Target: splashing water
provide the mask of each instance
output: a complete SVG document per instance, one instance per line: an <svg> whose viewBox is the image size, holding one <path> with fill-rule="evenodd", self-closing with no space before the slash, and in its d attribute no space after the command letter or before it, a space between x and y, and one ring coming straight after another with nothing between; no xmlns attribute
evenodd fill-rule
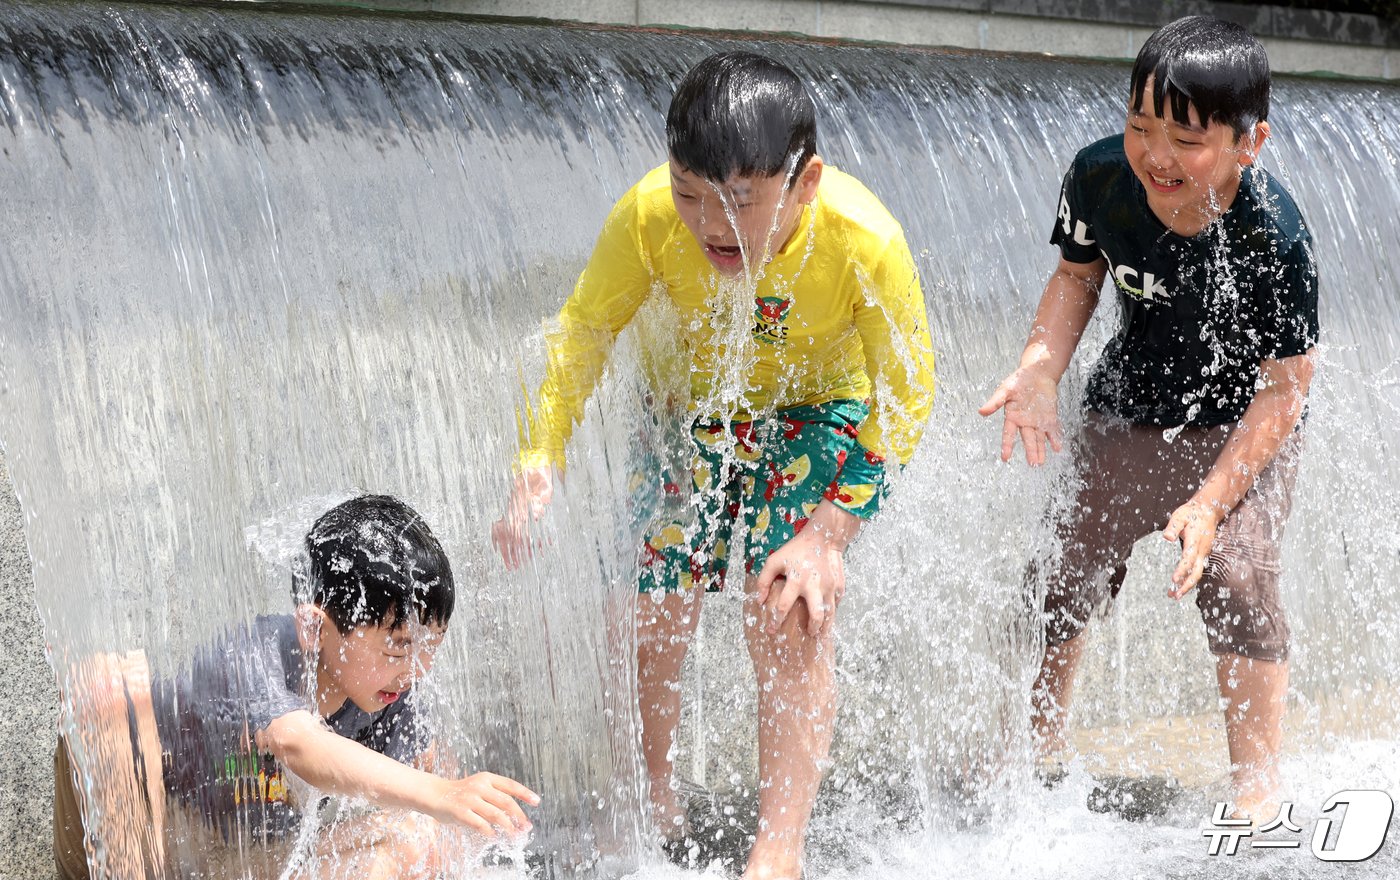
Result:
<svg viewBox="0 0 1400 880"><path fill-rule="evenodd" d="M21 1L0 9L0 176L9 199L0 269L0 430L22 503L45 634L64 694L78 693L82 658L140 649L160 676L231 626L290 608L288 556L318 512L356 487L403 496L432 524L455 566L460 608L425 690L441 742L468 767L514 775L546 795L529 851L501 851L487 872L582 876L687 876L647 848L629 643L639 511L629 509L629 457L668 443L638 438L648 326L623 336L572 445L569 481L536 535L542 545L525 571L506 575L486 537L505 497L517 440L516 409L542 373L543 322L559 309L613 200L664 156L661 118L673 85L691 62L729 43L696 36L299 11ZM1078 148L1121 128L1128 72L1121 66L786 42L747 44L792 66L815 93L821 156L865 182L903 223L921 272L940 368L940 394L922 448L879 518L852 551L839 635L843 699L830 777L812 831L811 871L834 878L974 876L1392 876L1400 859L1395 840L1366 865L1332 867L1303 848L1208 858L1200 831L1226 775L1213 679L1195 611L1160 598L1171 562L1161 547L1139 549L1114 616L1096 626L1075 714L1090 749L1054 791L1029 778L1024 717L1033 662L1024 645L1019 580L1059 473L998 466L994 430L973 411L1015 359L1054 255L1046 240L1062 172ZM1295 640L1286 776L1310 817L1340 788L1399 791L1400 539L1390 523L1400 498L1393 425L1400 414L1400 281L1392 257L1400 243L1400 93L1388 85L1279 79L1264 164L1294 194L1313 230L1322 278L1323 349L1285 557L1284 591ZM744 654L736 596L710 597L684 685L688 696L677 765L713 815L706 847L743 853L754 786L752 671ZM1106 779L1179 780L1183 793L1141 822L1088 808ZM85 788L122 787L99 761L69 699L65 717ZM1064 414L1072 421L1085 374L1116 318L1097 318L1068 377Z"/></svg>

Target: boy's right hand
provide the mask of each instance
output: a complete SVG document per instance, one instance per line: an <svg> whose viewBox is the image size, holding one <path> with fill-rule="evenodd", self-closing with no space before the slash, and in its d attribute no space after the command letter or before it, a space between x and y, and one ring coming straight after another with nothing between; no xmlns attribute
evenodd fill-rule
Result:
<svg viewBox="0 0 1400 880"><path fill-rule="evenodd" d="M552 467L548 466L526 467L516 477L506 513L492 525L492 541L509 569L518 568L531 554L529 535L529 524L542 517L546 508L552 499L553 483Z"/></svg>
<svg viewBox="0 0 1400 880"><path fill-rule="evenodd" d="M488 838L503 836L514 838L531 830L532 824L517 801L523 801L531 806L539 806L540 797L522 784L511 779L490 773L483 772L461 779L444 779L435 777L439 783L434 804L424 812L443 823L465 826Z"/></svg>
<svg viewBox="0 0 1400 880"><path fill-rule="evenodd" d="M1005 415L1001 448L1001 461L1010 462L1018 435L1021 439L1028 465L1039 466L1046 461L1045 448L1047 444L1056 452L1062 451L1062 439L1057 406L1057 380L1037 366L1023 366L1008 376L989 399L978 411L984 418L1005 407Z"/></svg>

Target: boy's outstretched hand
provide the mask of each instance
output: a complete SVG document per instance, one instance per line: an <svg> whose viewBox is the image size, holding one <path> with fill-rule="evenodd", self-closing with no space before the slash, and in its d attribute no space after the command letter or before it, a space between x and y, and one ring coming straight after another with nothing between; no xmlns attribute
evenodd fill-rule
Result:
<svg viewBox="0 0 1400 880"><path fill-rule="evenodd" d="M1181 558L1172 575L1172 586L1169 590L1169 596L1174 599L1180 599L1196 586L1203 576L1222 516L1210 505L1194 498L1175 510L1162 533L1164 539L1171 542L1180 542L1182 549Z"/></svg>
<svg viewBox="0 0 1400 880"><path fill-rule="evenodd" d="M550 466L524 468L516 477L506 513L492 525L492 541L509 569L517 568L532 555L529 536L530 523L542 517L546 508L552 499L553 485L553 474Z"/></svg>
<svg viewBox="0 0 1400 880"><path fill-rule="evenodd" d="M978 411L983 417L988 417L1000 409L1006 409L1001 446L1001 461L1009 462L1013 454L1017 435L1021 440L1028 466L1040 466L1046 461L1045 448L1047 444L1057 453L1062 451L1062 439L1057 406L1057 381L1045 372L1034 366L1023 366L1008 376Z"/></svg>
<svg viewBox="0 0 1400 880"><path fill-rule="evenodd" d="M444 824L462 825L488 838L502 836L514 838L531 831L532 824L517 801L523 801L531 806L538 806L541 797L520 783L492 773L483 772L461 779L445 779L433 776L438 785L434 808L423 811Z"/></svg>
<svg viewBox="0 0 1400 880"><path fill-rule="evenodd" d="M761 571L756 583L756 599L766 610L768 632L776 635L799 598L806 602L808 613L808 634L816 638L830 631L837 606L845 591L844 561L843 552L860 529L860 517L834 505L830 500L823 500L802 530L770 556Z"/></svg>

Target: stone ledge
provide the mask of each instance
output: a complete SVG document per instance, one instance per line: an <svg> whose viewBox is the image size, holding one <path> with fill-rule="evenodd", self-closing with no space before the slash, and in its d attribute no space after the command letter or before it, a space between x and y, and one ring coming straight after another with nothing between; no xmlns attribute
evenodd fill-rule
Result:
<svg viewBox="0 0 1400 880"><path fill-rule="evenodd" d="M1209 12L1244 24L1265 43L1275 73L1318 74L1383 81L1400 79L1400 24L1367 16L1195 0L1168 0L1160 5L1124 0L709 0L701 5L686 0L295 0L288 8L315 6L532 19L569 23L692 29L884 43L898 45L1056 55L1069 58L1130 60L1153 29L1184 14ZM143 0L147 2L182 2L178 0Z"/></svg>
<svg viewBox="0 0 1400 880"><path fill-rule="evenodd" d="M1165 0L1161 3L1144 3L1139 0L847 0L856 3L875 3L979 13L1070 20L1155 28L1185 15L1210 14L1241 24L1257 36L1287 39L1394 48L1400 47L1400 22L1383 20L1373 15L1205 0Z"/></svg>

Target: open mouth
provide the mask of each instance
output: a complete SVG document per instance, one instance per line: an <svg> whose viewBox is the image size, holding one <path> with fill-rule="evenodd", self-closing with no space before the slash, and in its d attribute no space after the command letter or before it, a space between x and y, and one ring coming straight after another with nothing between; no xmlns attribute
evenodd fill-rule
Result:
<svg viewBox="0 0 1400 880"><path fill-rule="evenodd" d="M743 257L740 246L725 246L706 244L704 248L706 256L712 263L721 268L735 268L742 265Z"/></svg>
<svg viewBox="0 0 1400 880"><path fill-rule="evenodd" d="M1148 176L1154 188L1161 192L1170 192L1175 191L1181 187L1185 182L1181 179L1168 178L1149 173Z"/></svg>
<svg viewBox="0 0 1400 880"><path fill-rule="evenodd" d="M400 698L400 693L398 692L380 690L377 695L380 701L386 704L390 704L395 702Z"/></svg>

